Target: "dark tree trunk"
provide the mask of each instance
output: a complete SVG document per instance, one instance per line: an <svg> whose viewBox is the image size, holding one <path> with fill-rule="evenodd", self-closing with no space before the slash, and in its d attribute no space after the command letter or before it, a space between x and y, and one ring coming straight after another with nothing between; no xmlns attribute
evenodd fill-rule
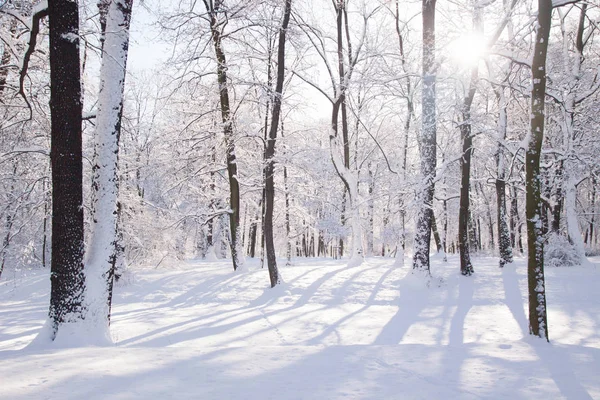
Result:
<svg viewBox="0 0 600 400"><path fill-rule="evenodd" d="M412 90L413 86L409 75L406 79L406 94L407 112L404 127L403 138L402 179L406 180L407 157L408 149L408 138L414 114L413 94ZM400 229L401 229L399 246L403 252L396 252L396 265L403 265L406 246L406 212L404 199L401 197L399 201L400 215ZM398 40L398 46L401 62L403 72L408 75L408 72L404 47L404 38L401 31L399 6L400 0L395 0L395 27Z"/></svg>
<svg viewBox="0 0 600 400"><path fill-rule="evenodd" d="M512 185L512 190L509 190L511 196L510 209L510 231L511 247L516 248L517 227L518 221L518 197L517 199L518 192L516 188L516 185Z"/></svg>
<svg viewBox="0 0 600 400"><path fill-rule="evenodd" d="M497 209L497 228L499 256L499 266L502 267L507 264L513 262L513 253L514 239L507 223L506 185L506 169L502 143L506 138L508 120L507 109L507 104L502 87L496 87L495 91L499 106L498 131L498 135L499 143L498 143L495 156L496 160L497 176L495 182ZM511 221L511 225L515 222Z"/></svg>
<svg viewBox="0 0 600 400"><path fill-rule="evenodd" d="M526 150L526 206L528 246L528 282L529 304L529 325L531 334L549 340L547 318L545 287L543 246L544 240L541 230L542 213L540 171L540 158L543 139L545 120L546 60L549 36L551 25L552 0L538 0L538 7L537 28L532 67L532 75L533 85L531 95L531 127L529 144Z"/></svg>
<svg viewBox="0 0 600 400"><path fill-rule="evenodd" d="M240 201L240 196L239 183L237 179L238 174L233 129L233 124L230 107L230 103L227 78L227 63L225 53L222 46L222 39L221 30L224 22L219 21L219 15L223 15L222 0L216 0L215 2L205 3L210 17L210 24L212 39L216 57L217 65L217 76L219 87L219 96L224 136L225 136L227 154L226 159L230 192L229 206L231 210L229 217L230 227L230 245L233 267L236 271L241 265L239 247Z"/></svg>
<svg viewBox="0 0 600 400"><path fill-rule="evenodd" d="M413 268L430 272L430 261L429 257L431 233L431 223L433 211L434 181L436 165L436 119L435 34L435 10L436 0L422 0L423 37L423 57L422 106L422 128L420 142L420 169L422 181L417 198L418 204L417 224L414 243Z"/></svg>
<svg viewBox="0 0 600 400"><path fill-rule="evenodd" d="M495 185L496 187L497 207L498 241L500 261L499 262L500 267L513 262L513 256L511 242L511 237L506 220L506 189L505 191L506 184L503 176L496 179Z"/></svg>
<svg viewBox="0 0 600 400"><path fill-rule="evenodd" d="M562 188L563 170L564 162L560 161L558 167L556 174L556 181L559 183L556 185L554 197L555 199L555 203L551 210L552 215L551 230L553 232L558 233L560 229L560 223L563 204L563 200L564 194Z"/></svg>
<svg viewBox="0 0 600 400"><path fill-rule="evenodd" d="M84 305L85 277L83 268L84 230L82 184L82 112L79 49L79 15L78 2L71 0L51 0L48 5L49 17L51 100L50 98L51 121L52 208L52 233L51 286L49 316L51 324L51 337L54 339L62 324L75 322L84 318Z"/></svg>
<svg viewBox="0 0 600 400"><path fill-rule="evenodd" d="M254 259L256 255L256 246L257 238L258 224L260 219L261 221L261 216L259 215L257 210L257 214L252 222L251 221L249 232L249 256ZM263 207L263 196L260 197L258 205L258 209L262 211Z"/></svg>
<svg viewBox="0 0 600 400"><path fill-rule="evenodd" d="M281 281L277 267L273 233L273 220L274 196L275 192L274 183L274 160L276 140L280 117L282 99L283 87L285 76L285 52L286 34L291 12L291 0L286 0L283 19L279 33L279 38L277 58L277 75L276 86L273 98L273 106L271 123L265 153L265 242L267 257L267 263L269 272L271 287L277 286Z"/></svg>
<svg viewBox="0 0 600 400"><path fill-rule="evenodd" d="M435 213L432 213L432 221L431 219L432 232L434 237L434 241L436 245L437 253L438 253L442 252L443 248L442 243L437 224L437 219L436 221Z"/></svg>
<svg viewBox="0 0 600 400"><path fill-rule="evenodd" d="M474 272L470 257L470 253L468 235L468 223L470 212L470 171L473 142L471 123L471 107L476 90L476 84L478 77L478 67L476 66L471 69L471 74L469 90L464 100L462 107L462 122L460 125L460 131L462 143L461 174L461 183L459 207L459 230L458 243L460 255L460 269L462 275L469 276Z"/></svg>

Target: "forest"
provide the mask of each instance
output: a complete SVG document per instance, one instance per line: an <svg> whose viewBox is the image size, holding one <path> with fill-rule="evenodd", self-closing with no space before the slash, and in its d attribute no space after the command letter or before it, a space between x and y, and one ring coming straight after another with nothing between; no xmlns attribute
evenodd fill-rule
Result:
<svg viewBox="0 0 600 400"><path fill-rule="evenodd" d="M18 344L116 344L113 320L119 327L129 291L144 279L164 291L157 282L183 266L198 265L198 287L221 299L208 280L229 282L232 303L242 298L259 308L270 325L261 296L300 296L314 286L300 286L303 268L323 266L313 284L323 284L333 271L384 271L371 276L372 296L361 300L368 308L382 292L399 291L399 313L380 331L374 344L398 344L384 339L391 329L421 314L401 311L418 303L434 305L442 287L457 291L459 310L465 288L495 294L494 282L503 282L508 304L526 340L528 335L549 343L556 322L560 346L567 321L549 315L548 308L581 304L554 288L547 303L547 278L579 283L567 292L594 295L600 251L600 161L600 3L596 0L139 0L1 0L0 11L0 286L7 293L37 287L39 281L24 281L24 270L47 281L44 300L36 303L37 332ZM564 398L593 398L600 393L599 385L570 383L568 391L555 379ZM600 324L597 293L585 302L594 333ZM341 277L330 289L340 307L351 297ZM600 372L600 339L590 332L594 361L585 370ZM386 278L406 273L393 285ZM354 393L349 398L384 398ZM464 395L443 394L448 398L472 398ZM545 350L536 350L543 365ZM330 323L323 321L323 339Z"/></svg>

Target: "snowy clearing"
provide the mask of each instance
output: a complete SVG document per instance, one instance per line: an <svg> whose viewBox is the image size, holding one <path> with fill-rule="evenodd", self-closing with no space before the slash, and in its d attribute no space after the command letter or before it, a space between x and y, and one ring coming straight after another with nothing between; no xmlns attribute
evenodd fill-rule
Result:
<svg viewBox="0 0 600 400"><path fill-rule="evenodd" d="M0 286L0 399L276 399L528 399L533 398L600 399L600 273L598 259L585 267L547 269L547 289L551 345L527 335L525 259L500 271L496 258L474 258L475 275L468 279L459 275L458 259L451 256L449 264L436 259L431 267L435 278L427 288L422 278L411 274L408 259L404 268L394 268L392 259L370 258L361 267L347 268L342 260L297 260L294 266L280 268L286 284L273 290L268 288L268 272L252 265L249 272L232 273L229 260L214 262L190 261L177 268L136 270L132 284L116 287L111 330L115 347L24 349L40 329L47 313L49 284L48 271L7 271Z"/></svg>

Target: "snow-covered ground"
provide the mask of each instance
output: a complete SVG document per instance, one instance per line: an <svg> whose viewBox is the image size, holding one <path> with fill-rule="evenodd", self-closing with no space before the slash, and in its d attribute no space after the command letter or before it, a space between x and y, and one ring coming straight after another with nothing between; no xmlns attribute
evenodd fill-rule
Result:
<svg viewBox="0 0 600 400"><path fill-rule="evenodd" d="M115 346L56 349L23 349L41 328L47 312L49 284L48 271L5 272L0 283L0 400L40 399L278 399L530 399L600 399L600 259L585 267L547 269L547 290L551 343L530 337L527 332L525 260L521 259L500 271L495 258L474 258L476 274L468 279L459 275L458 259L451 257L449 264L435 259L431 270L435 277L427 287L424 278L410 274L409 259L403 268L394 268L392 259L372 258L359 267L348 268L339 260L298 260L294 266L280 267L286 283L277 289L268 289L268 271L250 267L250 272L232 273L229 261L210 262L190 261L177 268L136 270L134 282L116 288L113 312L112 333Z"/></svg>

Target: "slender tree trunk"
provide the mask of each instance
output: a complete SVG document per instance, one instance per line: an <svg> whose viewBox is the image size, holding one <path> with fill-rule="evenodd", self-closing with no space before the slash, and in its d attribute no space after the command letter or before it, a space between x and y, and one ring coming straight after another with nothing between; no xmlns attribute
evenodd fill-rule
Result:
<svg viewBox="0 0 600 400"><path fill-rule="evenodd" d="M437 253L441 253L443 250L442 243L438 228L437 221L435 215L435 213L432 213L432 232L434 237L434 241L436 245Z"/></svg>
<svg viewBox="0 0 600 400"><path fill-rule="evenodd" d="M566 225L569 238L577 252L580 262L585 262L585 246L581 236L581 231L576 209L577 197L577 184L578 178L576 174L577 166L576 155L577 151L575 147L576 133L575 129L576 125L577 105L576 96L578 95L579 83L581 76L581 68L584 57L583 52L585 46L584 35L587 7L587 3L583 3L581 8L575 42L575 56L570 58L571 40L565 26L566 13L559 9L559 15L561 19L561 29L563 37L563 54L567 55L564 65L564 75L570 78L561 109L563 120L562 128L564 133L565 153L565 161L561 163L563 167L564 203Z"/></svg>
<svg viewBox="0 0 600 400"><path fill-rule="evenodd" d="M257 238L258 224L262 217L259 215L259 211L257 213L254 219L250 224L249 239L249 254L251 258L255 258L256 254L256 246ZM263 206L263 197L262 194L258 204L258 210L260 210L262 210Z"/></svg>
<svg viewBox="0 0 600 400"><path fill-rule="evenodd" d="M474 272L470 257L470 253L468 235L468 224L470 212L470 173L471 159L473 148L473 143L471 131L471 107L476 90L476 82L478 78L478 67L474 66L471 71L469 91L462 105L462 116L463 120L460 126L460 131L462 143L461 174L461 181L459 215L459 239L458 243L460 255L460 269L462 275L469 276Z"/></svg>
<svg viewBox="0 0 600 400"><path fill-rule="evenodd" d="M368 203L367 207L368 213L368 220L367 243L367 256L373 256L374 250L374 199L373 197L375 182L373 173L371 169L371 165L369 165L368 170L369 179L368 184Z"/></svg>
<svg viewBox="0 0 600 400"><path fill-rule="evenodd" d="M403 133L403 137L402 180L406 180L407 157L408 151L408 137L414 114L413 94L411 78L407 76L406 81L406 93L407 113ZM400 215L400 227L401 231L395 257L395 266L403 266L406 247L406 212L404 199L401 197L399 201ZM402 69L405 74L409 72L407 67L406 58L404 47L404 38L400 26L400 17L399 6L400 0L395 0L395 25L398 42L398 47L401 60Z"/></svg>
<svg viewBox="0 0 600 400"><path fill-rule="evenodd" d="M272 117L265 155L265 242L271 287L277 286L281 281L276 261L273 233L273 218L274 196L275 192L274 183L274 160L277 132L279 125L284 81L285 77L285 52L286 34L290 18L291 10L291 0L286 0L283 19L279 33L279 38L277 58L277 78L275 92L273 98L273 104Z"/></svg>
<svg viewBox="0 0 600 400"><path fill-rule="evenodd" d="M342 199L340 218L340 223L343 228L346 224L346 216L347 194L347 188L344 184L343 188ZM345 244L343 235L339 237L338 252L338 258L342 258L344 254L344 244Z"/></svg>
<svg viewBox="0 0 600 400"><path fill-rule="evenodd" d="M79 15L78 2L73 0L53 0L48 3L49 8L50 68L51 91L50 96L51 124L52 204L52 227L51 286L49 316L50 324L50 337L53 341L63 325L77 322L83 320L85 313L84 299L85 279L83 259L84 243L84 231L82 181L82 114L78 28L79 24Z"/></svg>
<svg viewBox="0 0 600 400"><path fill-rule="evenodd" d="M422 128L420 142L420 155L421 159L420 168L422 179L421 186L418 191L417 200L418 209L416 230L414 244L413 269L430 271L430 262L429 257L431 233L431 223L433 211L434 181L436 165L436 108L435 23L435 10L436 0L423 0L422 5L423 31L423 70L422 93Z"/></svg>
<svg viewBox="0 0 600 400"><path fill-rule="evenodd" d="M205 256L208 260L213 261L217 259L216 248L215 246L216 242L216 234L219 230L219 217L213 217L207 222L206 235L206 252ZM210 211L214 211L218 205L215 199L215 190L216 186L215 182L216 176L215 172L211 171L210 175L209 194L210 198L209 207ZM213 141L211 148L211 154L210 154L212 165L215 165L216 161L216 144L215 146L216 136L215 132L210 134Z"/></svg>
<svg viewBox="0 0 600 400"><path fill-rule="evenodd" d="M513 262L513 253L512 248L514 241L511 236L507 222L506 189L506 168L502 142L505 142L508 124L507 105L503 89L502 87L496 87L495 92L499 107L498 128L498 144L495 155L496 161L497 176L495 183L497 207L497 226L499 257L499 265L500 267Z"/></svg>
<svg viewBox="0 0 600 400"><path fill-rule="evenodd" d="M224 136L225 136L227 154L226 159L230 192L229 205L231 211L229 216L230 228L230 245L233 268L236 270L243 265L239 242L240 208L240 192L238 178L238 173L234 137L227 78L227 63L225 53L223 49L221 30L224 22L219 20L219 15L224 14L222 7L222 0L215 0L214 4L205 3L210 17L211 34L217 62L217 77L219 88L219 95Z"/></svg>
<svg viewBox="0 0 600 400"><path fill-rule="evenodd" d="M541 220L542 206L541 201L540 160L545 121L544 109L545 105L546 75L546 59L551 22L552 0L538 0L538 7L537 28L532 67L532 75L533 85L531 95L531 128L526 155L526 205L528 248L528 280L529 302L529 319L530 333L549 340L547 320L544 268L544 257L543 248L544 240L541 230Z"/></svg>
<svg viewBox="0 0 600 400"><path fill-rule="evenodd" d="M561 212L562 214L564 192L563 191L563 174L564 162L560 161L558 164L558 169L556 173L556 181L558 182L555 186L554 191L555 191L554 195L555 201L551 211L552 212L552 216L551 231L558 234L560 230Z"/></svg>
<svg viewBox="0 0 600 400"><path fill-rule="evenodd" d="M349 266L356 266L361 264L363 260L362 229L360 221L360 214L358 194L358 175L356 171L350 169L350 154L349 143L347 139L347 116L344 120L344 106L346 99L346 92L352 69L356 62L352 57L352 52L348 48L349 59L348 68L346 72L343 42L345 7L345 2L337 0L334 4L336 12L337 42L337 49L339 84L335 89L335 99L332 106L331 129L329 138L330 144L330 153L335 170L342 181L347 191L352 233L352 248L351 257L348 263ZM340 111L342 111L342 137L343 143L340 143L339 130L339 123ZM348 46L350 48L349 36L345 35ZM342 147L342 158L339 152Z"/></svg>
<svg viewBox="0 0 600 400"><path fill-rule="evenodd" d="M590 205L590 209L592 213L591 218L589 224L589 240L588 245L592 246L594 242L594 232L595 234L594 227L595 222L596 200L596 183L597 185L596 179L594 175L592 175L590 184L591 186L591 191L590 198L591 196Z"/></svg>
<svg viewBox="0 0 600 400"><path fill-rule="evenodd" d="M291 241L290 237L291 233L290 208L290 196L288 184L288 176L287 167L284 163L283 168L284 187L285 205L285 216L286 238L286 265L291 265L292 249ZM284 126L282 120L281 127L281 136L283 140L284 134ZM313 250L314 253L314 247Z"/></svg>
<svg viewBox="0 0 600 400"><path fill-rule="evenodd" d="M41 259L43 268L46 268L47 264L48 226L48 220L50 216L49 213L49 200L47 190L47 179L44 179L42 187L43 187L44 197L44 214L42 232L42 252Z"/></svg>
<svg viewBox="0 0 600 400"><path fill-rule="evenodd" d="M581 261L585 260L585 247L582 239L576 207L577 195L577 189L574 180L574 178L571 173L566 173L567 177L565 184L565 210L567 225L567 229L570 240L573 244Z"/></svg>

